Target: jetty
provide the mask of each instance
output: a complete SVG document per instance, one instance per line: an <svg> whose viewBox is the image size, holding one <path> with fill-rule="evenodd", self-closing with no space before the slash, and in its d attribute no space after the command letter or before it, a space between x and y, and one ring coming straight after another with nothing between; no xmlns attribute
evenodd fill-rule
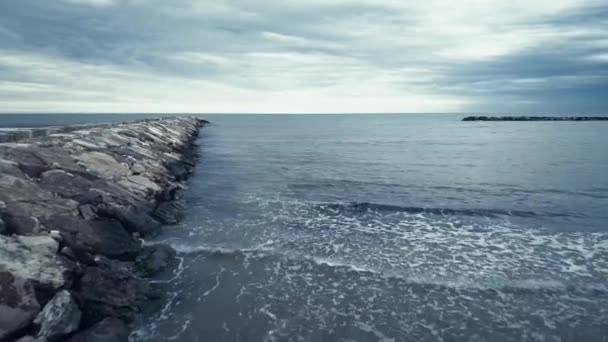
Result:
<svg viewBox="0 0 608 342"><path fill-rule="evenodd" d="M464 118L463 117L462 121L608 121L608 116L468 116Z"/></svg>
<svg viewBox="0 0 608 342"><path fill-rule="evenodd" d="M197 162L197 136L206 121L193 117L171 117L163 119L142 120L131 122L24 129L0 132L0 341L127 341L129 333L128 324L145 301L159 295L147 279L175 261L175 252L168 246L143 246L142 241L159 233L163 226L178 223L183 205L179 197Z"/></svg>

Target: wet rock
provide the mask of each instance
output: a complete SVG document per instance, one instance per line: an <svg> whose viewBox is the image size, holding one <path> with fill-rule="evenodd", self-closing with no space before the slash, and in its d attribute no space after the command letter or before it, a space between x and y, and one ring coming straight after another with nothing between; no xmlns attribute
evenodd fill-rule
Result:
<svg viewBox="0 0 608 342"><path fill-rule="evenodd" d="M155 245L142 248L140 254L137 259L136 264L137 269L145 276L152 276L163 270L175 260L176 252L172 247L165 245Z"/></svg>
<svg viewBox="0 0 608 342"><path fill-rule="evenodd" d="M28 280L32 282L40 299L46 297L49 293L53 293L58 289L69 284L71 280L71 275L72 271L63 259L57 254L59 245L54 239L48 236L16 236L8 237L0 235L0 271L6 271L11 273L16 277Z"/></svg>
<svg viewBox="0 0 608 342"><path fill-rule="evenodd" d="M183 204L179 201L172 201L160 203L153 213L154 217L164 224L169 224L169 225L178 223L181 217L183 210Z"/></svg>
<svg viewBox="0 0 608 342"><path fill-rule="evenodd" d="M87 329L77 333L66 340L66 342L128 342L129 330L126 324L121 320L114 318L107 318Z"/></svg>
<svg viewBox="0 0 608 342"><path fill-rule="evenodd" d="M105 317L114 317L129 321L133 318L133 314L147 297L150 290L148 283L144 280L134 275L133 268L128 264L101 258L103 260L98 260L99 266L87 267L86 268L77 288L77 294L82 304L83 318L83 324L86 326L96 323Z"/></svg>
<svg viewBox="0 0 608 342"><path fill-rule="evenodd" d="M139 242L132 238L119 221L112 219L101 219L90 221L86 221L78 217L70 216L61 215L54 216L44 221L45 226L50 229L55 229L60 231L66 245L70 247L78 257L83 254L87 253L104 255L113 258L124 260L133 260L140 248Z"/></svg>
<svg viewBox="0 0 608 342"><path fill-rule="evenodd" d="M40 309L32 284L24 278L16 276L13 273L5 271L0 271L0 341L7 340L14 334L30 325L30 324Z"/></svg>
<svg viewBox="0 0 608 342"><path fill-rule="evenodd" d="M100 206L98 210L99 215L116 219L116 220L120 221L127 230L132 233L137 232L145 236L155 235L161 228L161 224L149 215L148 212L140 207L128 206Z"/></svg>
<svg viewBox="0 0 608 342"><path fill-rule="evenodd" d="M72 295L66 290L60 290L50 302L46 304L42 311L38 315L33 323L40 328L36 337L44 337L50 342L56 341L61 338L77 330L79 326L81 317L81 312Z"/></svg>

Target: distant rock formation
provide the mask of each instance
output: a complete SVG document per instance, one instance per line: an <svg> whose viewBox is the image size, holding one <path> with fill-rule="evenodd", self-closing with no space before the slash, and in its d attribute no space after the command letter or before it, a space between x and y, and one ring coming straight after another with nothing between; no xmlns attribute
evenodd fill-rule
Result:
<svg viewBox="0 0 608 342"><path fill-rule="evenodd" d="M565 117L557 116L469 116L462 119L462 121L608 121L608 116L563 116Z"/></svg>

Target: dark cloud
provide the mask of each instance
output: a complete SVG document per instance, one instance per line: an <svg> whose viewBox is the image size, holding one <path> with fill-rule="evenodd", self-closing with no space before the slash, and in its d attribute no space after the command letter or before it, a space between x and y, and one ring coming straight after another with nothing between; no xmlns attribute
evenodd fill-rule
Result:
<svg viewBox="0 0 608 342"><path fill-rule="evenodd" d="M295 111L464 111L605 112L608 104L608 38L604 28L608 23L608 6L597 1L569 0L559 3L541 0L507 3L496 1L458 5L440 0L409 4L391 0L380 1L350 0L269 3L261 0L200 2L188 0L76 0L50 1L23 0L16 2L0 2L0 86L0 110L79 110L89 103L109 110L121 105L138 110L167 110L178 99L186 109L213 108L207 111ZM303 99L302 108L293 108L293 99Z"/></svg>

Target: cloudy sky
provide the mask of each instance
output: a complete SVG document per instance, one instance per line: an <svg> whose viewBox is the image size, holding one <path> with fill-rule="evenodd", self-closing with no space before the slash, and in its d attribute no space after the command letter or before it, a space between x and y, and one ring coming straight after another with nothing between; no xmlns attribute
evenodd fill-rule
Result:
<svg viewBox="0 0 608 342"><path fill-rule="evenodd" d="M385 112L608 113L608 0L421 0L303 0L299 1L245 0L0 0L0 112Z"/></svg>

